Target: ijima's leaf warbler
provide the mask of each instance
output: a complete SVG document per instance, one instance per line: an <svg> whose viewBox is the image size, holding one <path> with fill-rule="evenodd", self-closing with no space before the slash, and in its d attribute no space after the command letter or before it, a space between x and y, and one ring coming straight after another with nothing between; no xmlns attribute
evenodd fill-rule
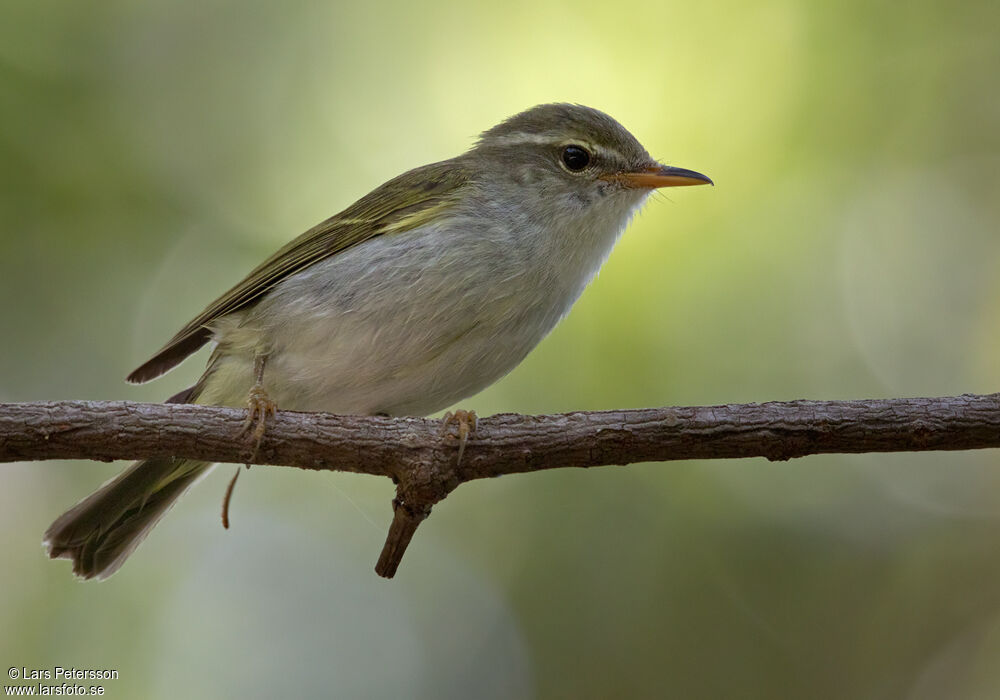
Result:
<svg viewBox="0 0 1000 700"><path fill-rule="evenodd" d="M471 150L455 158L413 169L383 184L351 206L288 243L179 331L162 349L127 378L134 383L158 378L209 341L216 345L200 380L171 401L238 407L250 404L248 419L262 421L276 404L281 409L349 414L428 415L472 395L511 371L569 310L609 254L628 221L655 188L712 183L702 174L657 163L631 134L607 114L581 105L549 104L528 109L485 132ZM57 519L44 535L50 557L72 559L74 573L84 578L104 578L114 573L176 499L212 465L191 460L156 458L137 462Z"/></svg>

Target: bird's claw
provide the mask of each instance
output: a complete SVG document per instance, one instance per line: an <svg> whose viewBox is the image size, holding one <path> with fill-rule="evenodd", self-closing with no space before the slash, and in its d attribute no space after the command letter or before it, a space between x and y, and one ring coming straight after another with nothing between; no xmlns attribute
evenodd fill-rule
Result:
<svg viewBox="0 0 1000 700"><path fill-rule="evenodd" d="M465 447L469 437L475 433L478 425L478 417L475 411L458 410L454 412L447 412L442 419L440 433L443 436L447 435L452 424L457 424L457 435L459 442L458 450L457 465L460 465L464 454Z"/></svg>
<svg viewBox="0 0 1000 700"><path fill-rule="evenodd" d="M256 455L265 433L267 419L275 415L277 408L276 403L270 399L261 385L254 385L249 392L247 406L247 414L241 429L242 434L253 438L253 455Z"/></svg>

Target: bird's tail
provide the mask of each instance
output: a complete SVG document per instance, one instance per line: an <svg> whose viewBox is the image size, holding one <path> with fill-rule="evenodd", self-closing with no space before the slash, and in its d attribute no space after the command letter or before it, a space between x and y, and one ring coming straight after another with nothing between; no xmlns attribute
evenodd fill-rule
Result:
<svg viewBox="0 0 1000 700"><path fill-rule="evenodd" d="M105 579L116 571L177 499L212 465L208 463L168 458L154 458L137 462L58 518L46 531L43 543L51 558L65 558L73 560L73 571L78 577Z"/></svg>
<svg viewBox="0 0 1000 700"><path fill-rule="evenodd" d="M73 560L73 571L78 577L104 579L116 572L153 527L181 495L211 467L210 463L170 458L152 458L135 463L55 520L45 533L43 543L51 558L65 558ZM172 398L170 402L186 402L193 398L193 388Z"/></svg>

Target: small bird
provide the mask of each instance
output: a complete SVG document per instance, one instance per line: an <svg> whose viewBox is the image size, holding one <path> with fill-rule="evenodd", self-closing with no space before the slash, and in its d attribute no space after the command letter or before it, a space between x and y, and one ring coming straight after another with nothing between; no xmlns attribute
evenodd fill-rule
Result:
<svg viewBox="0 0 1000 700"><path fill-rule="evenodd" d="M208 342L216 344L199 382L167 401L248 408L247 422L259 442L266 417L276 409L369 415L426 415L446 408L492 384L513 369L559 322L595 275L629 221L655 188L713 183L706 175L656 162L627 130L605 113L577 104L545 104L521 112L483 133L473 148L456 158L419 167L394 178L284 246L178 332L157 354L127 377L130 382L143 383L164 374ZM51 558L69 558L78 577L103 579L114 573L177 498L213 465L200 461L153 457L135 463L57 519L46 532L44 543Z"/></svg>

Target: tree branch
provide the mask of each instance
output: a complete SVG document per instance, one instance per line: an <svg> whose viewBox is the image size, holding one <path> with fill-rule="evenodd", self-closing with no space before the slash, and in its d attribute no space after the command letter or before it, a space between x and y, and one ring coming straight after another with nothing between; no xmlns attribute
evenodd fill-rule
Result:
<svg viewBox="0 0 1000 700"><path fill-rule="evenodd" d="M783 460L812 454L974 449L1000 446L1000 394L928 398L845 401L799 401L733 405L588 412L535 416L500 414L479 420L476 433L469 438L461 464L457 464L457 436L441 436L440 421L427 419L342 416L281 411L268 421L266 435L253 456L241 432L246 410L195 405L65 401L0 405L0 462L51 459L137 459L168 456L216 462L255 463L390 476L397 485L392 526L376 570L391 578L416 528L436 504L463 482L502 475L565 467L587 467L667 460L754 457Z"/></svg>

